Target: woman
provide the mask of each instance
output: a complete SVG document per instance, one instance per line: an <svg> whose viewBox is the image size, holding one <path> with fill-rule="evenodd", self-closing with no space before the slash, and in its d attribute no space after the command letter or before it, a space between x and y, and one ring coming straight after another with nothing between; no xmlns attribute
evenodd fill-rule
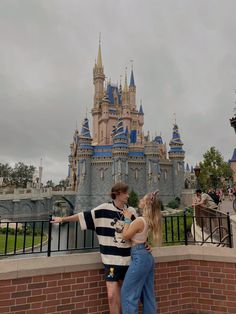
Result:
<svg viewBox="0 0 236 314"><path fill-rule="evenodd" d="M158 191L149 193L142 198L139 203L139 207L143 210L143 216L137 218L131 223L131 216L129 212L125 210L124 212L125 220L125 225L123 231L123 239L131 241L131 263L126 274L122 287L121 292L122 314L131 314L138 313L138 303L140 299L142 299L143 307L143 314L152 314L157 313L155 298L154 283L154 259L151 253L145 249L145 243L149 234L151 237L153 242L157 244L161 244L161 202L157 197Z"/></svg>

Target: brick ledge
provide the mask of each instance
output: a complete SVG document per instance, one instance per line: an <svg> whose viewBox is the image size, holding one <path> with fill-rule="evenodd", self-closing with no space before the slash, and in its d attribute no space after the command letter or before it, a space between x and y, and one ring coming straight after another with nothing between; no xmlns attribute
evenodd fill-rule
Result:
<svg viewBox="0 0 236 314"><path fill-rule="evenodd" d="M65 255L48 257L44 256L38 257L13 259L7 258L0 260L0 280L21 278L25 277L34 276L81 271L96 269L102 269L103 267L99 253L95 252L91 253L69 254ZM213 261L227 263L235 263L236 253L236 249L194 246L172 246L153 249L153 255L158 263L165 262L170 262L184 260L192 260Z"/></svg>

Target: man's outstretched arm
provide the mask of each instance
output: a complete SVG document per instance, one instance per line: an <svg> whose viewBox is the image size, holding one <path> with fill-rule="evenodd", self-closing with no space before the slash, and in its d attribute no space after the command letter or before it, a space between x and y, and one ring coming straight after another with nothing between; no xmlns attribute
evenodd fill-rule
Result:
<svg viewBox="0 0 236 314"><path fill-rule="evenodd" d="M75 214L71 216L60 217L56 217L52 218L53 219L49 222L54 223L69 222L79 221L79 215L77 214Z"/></svg>

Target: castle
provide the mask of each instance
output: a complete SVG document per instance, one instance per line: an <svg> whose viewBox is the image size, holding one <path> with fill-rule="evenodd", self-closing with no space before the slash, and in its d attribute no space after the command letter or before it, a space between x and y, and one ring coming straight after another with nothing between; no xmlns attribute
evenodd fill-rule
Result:
<svg viewBox="0 0 236 314"><path fill-rule="evenodd" d="M169 144L168 159L166 145L160 136L150 139L149 133L145 135L143 131L144 119L144 113L142 104L137 109L136 100L136 88L133 67L131 71L129 87L127 81L127 72L125 76L124 86L109 83L105 83L105 77L101 51L101 44L99 43L98 55L93 71L94 97L92 112L93 132L91 137L88 118L84 119L81 132L76 129L73 138L73 142L70 146L71 152L69 156L69 167L68 176L71 188L77 192L77 209L84 210L94 207L109 199L109 192L113 184L120 181L126 182L140 197L149 191L159 189L162 200L166 202L177 196L180 197L184 184L184 161L185 155L177 124L173 125L173 135Z"/></svg>

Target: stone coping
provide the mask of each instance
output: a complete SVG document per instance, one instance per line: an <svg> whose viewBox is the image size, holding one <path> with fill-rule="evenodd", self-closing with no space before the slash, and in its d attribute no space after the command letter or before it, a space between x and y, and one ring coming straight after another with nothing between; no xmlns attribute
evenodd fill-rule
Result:
<svg viewBox="0 0 236 314"><path fill-rule="evenodd" d="M52 256L50 257L43 256L39 257L23 258L16 259L6 258L0 260L0 280L22 278L32 276L39 276L60 273L64 273L97 269L103 269L103 266L101 262L100 253L96 252L91 253L81 253ZM175 246L156 248L153 249L153 254L157 262L171 262L183 260L193 260L212 261L228 263L236 263L236 249L217 247L209 247L193 246Z"/></svg>

